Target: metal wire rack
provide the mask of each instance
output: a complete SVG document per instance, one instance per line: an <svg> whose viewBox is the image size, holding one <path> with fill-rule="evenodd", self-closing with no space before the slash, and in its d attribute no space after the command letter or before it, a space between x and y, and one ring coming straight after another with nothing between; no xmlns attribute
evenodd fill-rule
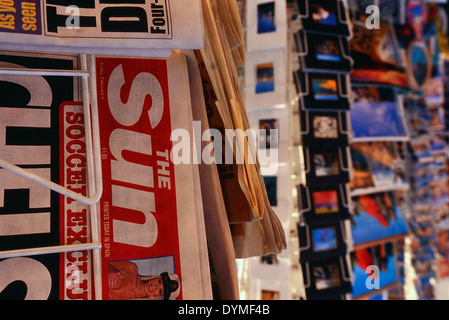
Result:
<svg viewBox="0 0 449 320"><path fill-rule="evenodd" d="M83 106L83 111L85 119L87 169L88 196L84 196L50 180L41 177L29 171L0 158L0 167L22 177L37 183L58 193L89 206L91 234L91 243L73 244L20 249L0 251L0 259L69 252L84 250L92 250L94 281L94 299L101 299L102 286L101 281L101 232L99 226L99 217L96 204L100 199L103 191L102 182L98 109L96 91L95 55L80 54L80 70L63 70L16 68L0 68L0 75L30 76L34 75L47 76L74 77L81 78L81 83Z"/></svg>

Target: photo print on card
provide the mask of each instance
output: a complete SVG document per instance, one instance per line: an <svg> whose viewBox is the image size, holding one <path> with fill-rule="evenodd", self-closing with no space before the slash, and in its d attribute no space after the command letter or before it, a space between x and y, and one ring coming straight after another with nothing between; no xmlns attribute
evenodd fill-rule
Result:
<svg viewBox="0 0 449 320"><path fill-rule="evenodd" d="M352 291L351 280L349 273L349 268L345 256L339 256L318 261L305 262L301 263L304 279L307 299L311 300L324 298L331 294L344 293L349 293Z"/></svg>
<svg viewBox="0 0 449 320"><path fill-rule="evenodd" d="M265 149L278 148L279 140L278 129L279 131L278 124L278 119L259 119L258 144L259 149Z"/></svg>
<svg viewBox="0 0 449 320"><path fill-rule="evenodd" d="M257 5L257 33L262 34L260 33L276 32L275 13L275 1L263 3Z"/></svg>
<svg viewBox="0 0 449 320"><path fill-rule="evenodd" d="M269 201L271 206L277 206L278 202L277 193L277 185L278 179L277 181L277 176L264 176L263 179L265 183L266 188Z"/></svg>
<svg viewBox="0 0 449 320"><path fill-rule="evenodd" d="M332 250L337 248L337 237L336 232L337 232L335 227L327 227L323 228L314 228L312 231L312 240L314 251L317 252Z"/></svg>
<svg viewBox="0 0 449 320"><path fill-rule="evenodd" d="M300 246L300 258L301 262L306 261L314 261L321 260L345 254L347 246L345 241L344 232L344 222L337 222L335 223L319 225L318 226L314 225L298 224L297 226Z"/></svg>
<svg viewBox="0 0 449 320"><path fill-rule="evenodd" d="M262 136L265 129L268 138L269 134L271 139L270 144L275 143L274 139L277 134L278 143L273 145L275 149L279 144L288 143L289 139L289 134L288 130L282 130L288 125L289 117L289 112L288 108L284 107L275 107L271 108L255 108L247 110L248 118L251 128L257 129ZM261 139L259 144L259 148L264 148L264 144Z"/></svg>
<svg viewBox="0 0 449 320"><path fill-rule="evenodd" d="M352 61L349 55L349 46L347 38L329 35L325 35L318 33L310 32L300 29L295 35L295 39L301 62L302 70L310 72L316 71L321 72L325 71L334 72L348 73L351 71Z"/></svg>
<svg viewBox="0 0 449 320"><path fill-rule="evenodd" d="M368 86L352 86L353 103L350 111L351 125L354 135L352 141L375 140L392 140L401 141L409 139L409 135L404 112L403 106L397 96L394 89L390 87Z"/></svg>
<svg viewBox="0 0 449 320"><path fill-rule="evenodd" d="M404 97L403 102L403 108L405 113L405 117L409 133L412 139L419 136L430 132L433 117L429 109L426 104L424 99L418 98Z"/></svg>
<svg viewBox="0 0 449 320"><path fill-rule="evenodd" d="M269 290L264 289L262 290L261 291L261 300L280 300L280 293L279 291Z"/></svg>
<svg viewBox="0 0 449 320"><path fill-rule="evenodd" d="M357 249L350 253L354 281L351 295L353 299L359 299L368 297L371 294L373 294L394 284L398 281L397 268L397 263L394 251L394 246L392 242L385 242L380 244ZM368 279L367 268L374 266L378 268L378 273L371 273L371 275ZM367 281L371 282L372 286L366 286ZM376 282L378 286L373 286Z"/></svg>
<svg viewBox="0 0 449 320"><path fill-rule="evenodd" d="M304 152L305 170L307 185L313 186L314 185L318 185L337 183L345 183L349 182L350 174L348 158L349 149L346 147L337 147L317 148L309 148L303 147Z"/></svg>
<svg viewBox="0 0 449 320"><path fill-rule="evenodd" d="M359 195L352 198L355 206L353 217L351 221L352 225L352 234L354 242L354 249L367 243L381 242L394 237L403 237L409 233L408 225L403 213L404 203L399 191L394 192L384 192Z"/></svg>
<svg viewBox="0 0 449 320"><path fill-rule="evenodd" d="M256 52L261 50L287 48L287 6L285 6L285 0L256 0L246 2L245 9L246 13L245 46L248 53Z"/></svg>
<svg viewBox="0 0 449 320"><path fill-rule="evenodd" d="M352 143L350 147L353 170L352 178L349 184L350 190L358 194L369 191L371 192L385 190L393 190L406 189L408 186L405 173L405 163L399 152L399 148L395 141L374 141L370 142L358 142Z"/></svg>
<svg viewBox="0 0 449 320"><path fill-rule="evenodd" d="M313 267L312 271L314 276L315 282L315 288L318 290L322 290L341 286L342 282L341 278L340 269L337 263L332 263L324 265L317 265Z"/></svg>
<svg viewBox="0 0 449 320"><path fill-rule="evenodd" d="M315 213L319 215L338 213L339 209L338 192L334 190L329 191L316 191L312 193L313 202L315 209Z"/></svg>
<svg viewBox="0 0 449 320"><path fill-rule="evenodd" d="M314 98L317 100L333 101L338 100L337 80L317 77L312 79L313 90L314 94Z"/></svg>
<svg viewBox="0 0 449 320"><path fill-rule="evenodd" d="M286 82L281 80L286 78L286 51L282 49L272 49L268 50L263 50L248 52L245 66L244 89L245 108L249 109L258 109L285 103Z"/></svg>
<svg viewBox="0 0 449 320"><path fill-rule="evenodd" d="M404 24L406 16L405 11L405 5L408 0L397 0L393 1L389 0L377 0L377 5L380 11L380 16L387 18L392 18L394 23L399 24ZM374 4L373 0L355 0L354 2L356 3L359 11L365 11L368 6Z"/></svg>
<svg viewBox="0 0 449 320"><path fill-rule="evenodd" d="M352 34L349 25L347 8L342 0L297 0L298 7L300 14L301 20L304 30L313 31L330 34L335 34L348 37Z"/></svg>
<svg viewBox="0 0 449 320"><path fill-rule="evenodd" d="M271 62L267 63L265 63L257 65L256 68L256 81L255 92L256 94L268 92L271 92L275 90L274 68L274 64Z"/></svg>
<svg viewBox="0 0 449 320"><path fill-rule="evenodd" d="M339 157L338 153L317 153L313 155L313 161L315 169L315 176L317 177L338 176L340 173L340 166Z"/></svg>
<svg viewBox="0 0 449 320"><path fill-rule="evenodd" d="M322 115L315 115L312 120L313 126L313 137L316 139L337 139L339 135L338 129L339 131L338 121L337 117Z"/></svg>
<svg viewBox="0 0 449 320"><path fill-rule="evenodd" d="M320 61L330 61L339 62L341 61L339 45L336 39L314 39L314 47L316 55L316 59Z"/></svg>
<svg viewBox="0 0 449 320"><path fill-rule="evenodd" d="M347 146L349 142L348 112L344 111L340 112L306 111L302 110L300 113L300 123L302 144L307 147L311 147L318 144L322 147L341 146Z"/></svg>
<svg viewBox="0 0 449 320"><path fill-rule="evenodd" d="M353 84L356 83L372 84L396 87L409 90L409 83L403 63L395 33L394 27L390 21L380 19L379 25L379 29L370 29L366 28L366 23L367 15L359 13L353 21L354 26L353 31L353 36L349 41L351 56L353 60L353 68L351 74L351 80Z"/></svg>
<svg viewBox="0 0 449 320"><path fill-rule="evenodd" d="M300 184L297 188L298 192L298 205L301 215L301 223L312 224L322 224L335 222L349 219L349 201L347 188L345 184L338 184L314 186Z"/></svg>
<svg viewBox="0 0 449 320"><path fill-rule="evenodd" d="M306 110L344 111L349 110L350 108L348 85L349 76L345 74L313 72L304 72L298 69L294 74L294 78L296 85L297 92L299 96L301 105L301 109Z"/></svg>

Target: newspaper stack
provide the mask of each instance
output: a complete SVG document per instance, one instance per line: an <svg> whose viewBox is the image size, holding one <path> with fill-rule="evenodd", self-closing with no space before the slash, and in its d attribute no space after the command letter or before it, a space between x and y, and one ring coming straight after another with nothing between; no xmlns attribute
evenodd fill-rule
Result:
<svg viewBox="0 0 449 320"><path fill-rule="evenodd" d="M89 151L92 137L90 130L91 118L98 117L100 154L97 158L100 162L102 192L99 202L84 203L61 194L5 168L0 169L0 292L5 299L58 299L62 300L97 299L212 299L208 254L198 167L191 163L174 165L170 160L173 143L171 136L173 130L182 130L192 137L193 121L188 71L185 55L177 53L166 59L106 56L89 57L90 86L86 93L75 77L63 76L62 72L79 71L80 56L73 54L24 53L0 51L0 68L9 72L13 70L30 71L27 75L0 74L0 127L4 138L0 153L3 168L5 160L41 178L47 179L80 195L89 195L100 186L94 184ZM157 284L159 280L165 285L161 289L140 292L134 284ZM85 97L90 97L92 109L87 111L82 107ZM44 75L37 75L35 70L42 70Z"/></svg>
<svg viewBox="0 0 449 320"><path fill-rule="evenodd" d="M226 130L245 132L250 127L238 82L237 67L241 66L245 60L243 32L236 2L232 0L221 1L215 0L203 0L203 15L205 27L205 46L197 54L202 76L210 127L220 129L223 135ZM232 164L225 161L218 165L221 185L229 221L231 228L236 258L241 258L266 255L272 253L280 253L286 246L285 235L280 221L270 206L264 182L260 174L260 168L255 151L254 142L249 135L242 139L237 135L237 140L231 144L235 146ZM237 151L244 151L244 158L240 159ZM234 138L225 135L226 143ZM225 155L227 151L225 147L222 154Z"/></svg>
<svg viewBox="0 0 449 320"><path fill-rule="evenodd" d="M45 52L128 55L152 57L169 57L172 49L197 49L203 47L203 27L200 0L145 0L132 3L128 1L104 1L94 0L78 1L74 0L64 1L53 0L31 1L18 0L2 2L2 18L0 22L0 36L3 50L20 50Z"/></svg>

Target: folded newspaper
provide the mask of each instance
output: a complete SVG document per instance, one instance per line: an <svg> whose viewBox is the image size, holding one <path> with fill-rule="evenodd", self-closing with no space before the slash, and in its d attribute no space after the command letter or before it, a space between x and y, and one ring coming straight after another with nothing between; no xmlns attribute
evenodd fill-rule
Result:
<svg viewBox="0 0 449 320"><path fill-rule="evenodd" d="M227 141L233 147L234 157L232 162L226 161L226 154L229 148L224 144L218 167L223 194L233 238L236 258L242 258L280 252L287 247L283 227L270 205L265 185L261 174L254 143L251 136L227 135L226 130L233 132L246 132L250 127L238 81L237 68L245 62L244 43L241 22L238 18L238 7L236 2L232 0L203 0L203 15L205 27L205 47L196 51L201 71L210 127L219 130L223 135L223 141ZM239 158L238 151L243 152L245 156Z"/></svg>
<svg viewBox="0 0 449 320"><path fill-rule="evenodd" d="M201 10L201 0L144 0L138 1L116 0L112 1L96 0L45 0L39 1L16 0L12 1L0 1L0 41L2 50L19 50L49 52L127 55L153 57L169 57L171 49L198 49L202 47L204 34Z"/></svg>
<svg viewBox="0 0 449 320"><path fill-rule="evenodd" d="M210 259L211 279L213 286L214 299L233 300L239 299L239 289L234 247L225 204L221 187L217 165L216 162L206 163L202 160L199 164L200 181L206 230ZM196 125L194 131L195 137L201 138L198 143L194 142L198 139L193 139L193 143L192 148L195 154L210 150L209 147L213 143L211 137L206 134L210 130L203 91L203 84L201 73L195 53L191 50L183 50L187 57L192 101L192 111L194 120ZM213 148L210 153L214 156Z"/></svg>
<svg viewBox="0 0 449 320"><path fill-rule="evenodd" d="M96 56L91 99L93 103L98 100L99 132L103 192L98 204L87 205L55 192L6 169L0 169L0 294L5 299L212 299L208 254L198 167L192 164L174 164L170 160L172 147L171 134L176 129L192 134L193 119L186 58L178 53L167 59ZM83 109L80 83L74 77L2 74L0 78L0 132L3 137L0 158L83 195L89 195L94 187L90 174L88 148L90 136L87 127L89 116ZM78 55L34 54L11 52L0 52L0 67L11 69L23 68L27 69L78 70L80 63ZM31 251L37 247L44 249L64 245L62 253L44 254ZM101 248L89 249L88 244L101 241Z"/></svg>

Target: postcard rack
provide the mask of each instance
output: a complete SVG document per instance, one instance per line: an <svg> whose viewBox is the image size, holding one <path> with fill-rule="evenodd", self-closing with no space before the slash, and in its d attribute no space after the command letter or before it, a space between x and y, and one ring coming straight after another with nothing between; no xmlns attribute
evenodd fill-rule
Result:
<svg viewBox="0 0 449 320"><path fill-rule="evenodd" d="M297 127L299 157L302 161L301 178L297 180L296 190L298 214L297 229L299 252L298 263L303 280L304 298L309 300L324 299L346 300L352 290L352 274L350 259L350 251L352 247L352 238L349 225L353 209L349 189L349 183L352 178L352 164L349 144L352 138L352 133L349 112L352 107L350 93L351 83L350 74L353 62L348 53L348 44L352 34L348 19L347 2L339 0L329 1L317 0L297 1L299 13L300 27L293 35L297 60L300 66L291 72L295 88L298 113ZM327 11L327 15L320 14Z"/></svg>
<svg viewBox="0 0 449 320"><path fill-rule="evenodd" d="M96 96L96 83L95 60L94 55L80 54L80 70L75 70L12 68L0 67L0 75L29 76L48 76L71 77L81 79L81 84L86 143L87 177L86 181L88 195L84 196L48 179L39 176L29 171L0 158L0 167L14 174L34 182L57 193L89 206L91 233L91 242L80 244L71 244L8 250L0 251L0 259L70 252L85 250L92 250L93 256L93 264L94 282L96 299L101 299L101 263L100 254L101 246L99 220L96 203L101 199L103 189L102 182L98 111Z"/></svg>

